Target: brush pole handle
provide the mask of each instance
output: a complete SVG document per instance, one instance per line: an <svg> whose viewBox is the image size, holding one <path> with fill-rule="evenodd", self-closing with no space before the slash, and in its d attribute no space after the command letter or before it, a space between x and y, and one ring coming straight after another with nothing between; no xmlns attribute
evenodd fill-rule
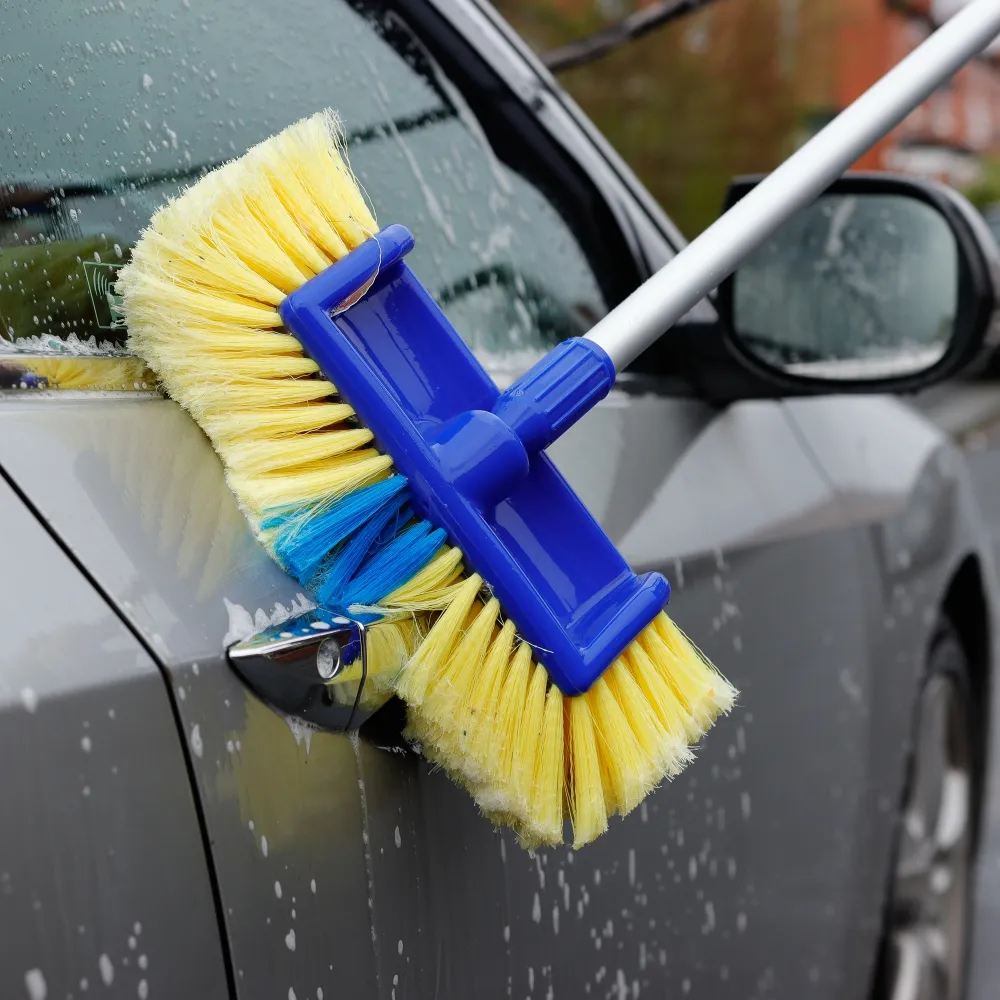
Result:
<svg viewBox="0 0 1000 1000"><path fill-rule="evenodd" d="M619 373L737 268L741 262L795 212L809 204L867 150L1000 33L1000 0L975 0L936 31L928 39L625 300L593 327L587 336L605 350Z"/></svg>

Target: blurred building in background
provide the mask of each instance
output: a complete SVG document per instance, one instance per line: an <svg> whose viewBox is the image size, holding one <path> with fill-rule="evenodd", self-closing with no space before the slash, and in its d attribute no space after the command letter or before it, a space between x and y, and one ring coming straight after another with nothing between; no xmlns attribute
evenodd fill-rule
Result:
<svg viewBox="0 0 1000 1000"><path fill-rule="evenodd" d="M1000 61L992 53L964 67L948 85L938 91L902 125L865 156L859 164L862 169L889 170L938 179L962 189L983 183L987 159L1000 150ZM941 23L963 6L968 0L842 0L843 14L838 40L836 80L831 96L833 109L845 107L918 45Z"/></svg>
<svg viewBox="0 0 1000 1000"><path fill-rule="evenodd" d="M559 80L600 127L688 236L694 236L717 216L728 180L736 174L769 171L865 90L969 0L715 0L699 12L626 45L599 60L561 73ZM856 164L861 169L897 171L941 180L965 191L983 209L1000 204L1000 46L968 66ZM656 0L493 0L540 54L588 34Z"/></svg>

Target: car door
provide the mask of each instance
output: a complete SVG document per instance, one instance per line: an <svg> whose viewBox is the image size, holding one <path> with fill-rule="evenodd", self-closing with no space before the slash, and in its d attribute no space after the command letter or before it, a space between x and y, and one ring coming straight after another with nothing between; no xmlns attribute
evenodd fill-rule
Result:
<svg viewBox="0 0 1000 1000"><path fill-rule="evenodd" d="M226 991L226 970L196 806L164 680L150 656L10 486L0 476L0 522L4 527L4 561L0 576L0 621L5 639L0 656L0 751L5 762L0 787L4 805L0 836L0 996L36 999L102 991L109 996L221 996Z"/></svg>
<svg viewBox="0 0 1000 1000"><path fill-rule="evenodd" d="M11 391L0 410L0 464L167 670L212 854L213 880L235 988L240 997L637 996L646 991L731 997L860 996L877 935L879 879L892 818L873 807L883 790L870 781L876 711L858 551L845 525L841 500L818 469L781 403L755 402L720 408L667 395L660 379L629 380L552 450L557 462L638 569L664 569L674 584L673 615L743 691L739 708L706 739L697 763L591 848L527 853L480 817L467 797L398 742L390 724L359 737L314 731L264 705L241 684L224 660L226 645L280 619L305 599L252 541L206 440L177 406L107 374L98 393ZM3 232L7 364L57 344L77 353L121 351L121 336L94 265L109 279L155 206L185 181L295 118L329 102L344 114L351 159L383 222L405 221L418 237L413 266L487 364L504 379L563 337L582 332L644 276L643 261L669 257L671 245L551 92L542 87L530 108L497 65L525 77L524 61L485 18L461 6L448 19L426 4L227 0L208 9L145 0L122 12L51 2L46 17L11 22L23 59L5 68L11 208Z"/></svg>

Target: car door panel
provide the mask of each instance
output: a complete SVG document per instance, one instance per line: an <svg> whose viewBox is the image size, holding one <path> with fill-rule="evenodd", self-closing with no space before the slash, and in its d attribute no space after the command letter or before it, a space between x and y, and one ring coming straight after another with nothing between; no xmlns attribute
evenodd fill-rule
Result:
<svg viewBox="0 0 1000 1000"><path fill-rule="evenodd" d="M664 565L667 560L813 533L837 524L836 499L799 444L779 405L771 402L746 402L718 411L701 402L669 399L652 391L639 396L615 392L597 416L587 419L556 442L549 452L569 475L592 510L608 525L624 555L639 569Z"/></svg>
<svg viewBox="0 0 1000 1000"><path fill-rule="evenodd" d="M949 438L961 452L970 477L972 491L984 527L992 544L994 565L1000 557L1000 392L994 380L979 382L950 382L932 389L914 398L911 405L934 427Z"/></svg>
<svg viewBox="0 0 1000 1000"><path fill-rule="evenodd" d="M485 822L466 793L397 742L392 750L364 738L359 746L371 869L381 999L390 1000L407 996L501 998L508 996L509 936L503 933L508 905L504 861L498 834Z"/></svg>
<svg viewBox="0 0 1000 1000"><path fill-rule="evenodd" d="M4 526L4 572L0 574L0 625L5 639L0 658L0 794L3 802L0 843L0 994L5 997L67 997L92 992L114 997L223 997L229 993L204 844L165 681L151 658L4 480L0 476L0 521Z"/></svg>
<svg viewBox="0 0 1000 1000"><path fill-rule="evenodd" d="M571 862L566 849L528 858L508 836L501 841L460 792L413 757L367 746L358 751L345 736L299 732L242 688L221 657L222 646L292 606L298 591L253 543L224 484L217 461L189 418L169 402L115 400L51 404L41 399L5 405L0 461L148 640L170 670L214 849L239 991L245 996L339 985L351 995L389 995L398 974L479 996L529 975L548 978L563 992L599 988L607 976L680 989L685 981L735 997L746 981L791 997L817 974L833 993L843 982L843 940L857 812L851 789L862 784L858 708L844 690L841 672L864 661L852 599L853 555L832 532L807 533L800 506L772 519L785 524L784 538L720 546L702 529L708 551L680 550L679 575L667 533L650 544L644 559L663 565L675 580L674 614L745 692L735 716L710 735L694 768ZM755 421L774 432L781 420L750 407L750 433L700 431L687 446L663 447L645 484L658 518L670 518L673 474L697 489L699 441L709 442L704 462L731 470L715 487L752 498L747 447L790 449L787 437L761 435ZM586 497L589 482L614 476L616 463L640 462L627 435L618 451L582 452L585 462L556 457ZM607 439L603 408L580 426L583 441ZM666 399L643 414L668 426L673 404ZM847 747L840 754L789 752L789 747ZM812 488L809 509L822 509L822 482ZM778 964L793 941L795 961ZM739 411L712 420L741 422ZM717 441L731 441L728 462Z"/></svg>
<svg viewBox="0 0 1000 1000"><path fill-rule="evenodd" d="M299 592L256 544L225 485L218 459L194 423L173 402L117 399L67 402L41 399L3 402L0 464L155 652L169 675L212 847L237 989L240 997L313 996L318 987L329 995L374 996L376 974L372 947L364 823L355 748L346 737L297 729L262 703L235 677L224 656L225 646L294 605Z"/></svg>
<svg viewBox="0 0 1000 1000"><path fill-rule="evenodd" d="M743 691L735 714L706 737L696 764L606 838L577 856L590 900L601 900L578 924L571 909L557 937L545 920L540 930L549 947L590 957L554 964L576 993L599 975L647 984L718 997L746 995L748 983L763 996L851 996L869 973L865 963L845 960L848 954L873 954L877 927L853 930L871 898L861 896L859 870L870 873L865 836L871 718L870 653L858 580L859 560L845 533L841 503L804 448L779 403L738 404L708 418L690 403L652 396L594 412L552 450L558 464L609 523L614 513L599 503L621 467L645 469L635 481L642 497L628 496L631 524L617 531L622 552L640 569L663 569L675 585L671 613ZM607 965L619 942L602 938L607 919L626 922L629 954ZM529 869L517 897L523 906L539 888ZM591 443L613 439L619 446L596 453ZM603 420L619 425L618 432L596 426ZM588 882L600 871L600 887Z"/></svg>
<svg viewBox="0 0 1000 1000"><path fill-rule="evenodd" d="M882 398L799 400L785 404L833 485L845 496L866 567L860 582L868 591L869 628L873 637L875 704L880 705L879 724L873 731L872 786L889 789L903 768L912 719L908 692L918 685L930 638L955 575L972 560L985 592L987 664L996 663L1000 652L996 555L1000 536L996 486L1000 467L996 447L997 392L991 387L946 384L908 403ZM993 953L985 939L997 918L995 868L981 862L976 880L970 995L991 995L995 978ZM988 773L979 850L984 861L1000 850L1000 813L997 809L998 775ZM984 716L997 719L999 687L988 682L983 686L993 703Z"/></svg>

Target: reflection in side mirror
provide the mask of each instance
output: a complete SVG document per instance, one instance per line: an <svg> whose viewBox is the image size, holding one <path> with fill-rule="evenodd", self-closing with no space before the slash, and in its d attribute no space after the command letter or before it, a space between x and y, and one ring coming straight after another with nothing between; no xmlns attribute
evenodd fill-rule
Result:
<svg viewBox="0 0 1000 1000"><path fill-rule="evenodd" d="M828 193L794 216L745 261L732 280L732 333L744 350L766 366L792 376L830 380L873 380L899 378L927 371L943 359L955 335L959 305L959 247L948 221L929 203L898 193Z"/></svg>

